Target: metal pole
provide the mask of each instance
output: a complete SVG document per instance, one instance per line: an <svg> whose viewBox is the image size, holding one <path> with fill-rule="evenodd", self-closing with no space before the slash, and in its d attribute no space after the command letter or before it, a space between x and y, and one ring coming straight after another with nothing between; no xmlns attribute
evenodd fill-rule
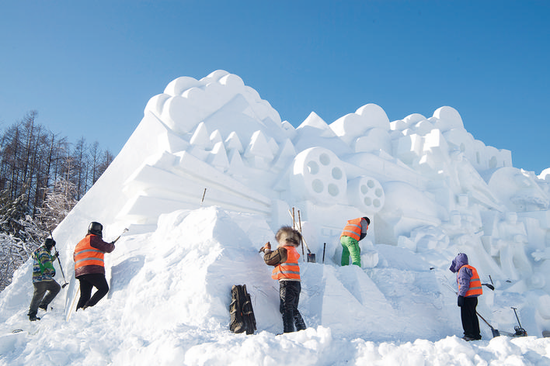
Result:
<svg viewBox="0 0 550 366"><path fill-rule="evenodd" d="M58 255L57 254L57 258L60 269L65 283L62 286L62 288L66 287L68 284L65 277L64 272L62 268L62 266ZM50 235L52 239L55 242L52 231L50 229ZM56 247L56 252L58 253L57 249Z"/></svg>

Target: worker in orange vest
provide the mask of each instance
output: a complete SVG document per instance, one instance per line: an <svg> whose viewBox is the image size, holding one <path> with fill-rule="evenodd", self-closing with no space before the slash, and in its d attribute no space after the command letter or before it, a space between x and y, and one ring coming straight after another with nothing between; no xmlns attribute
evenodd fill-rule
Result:
<svg viewBox="0 0 550 366"><path fill-rule="evenodd" d="M270 242L266 243L259 251L264 253L264 260L267 264L275 267L272 272L272 278L279 281L280 311L282 313L284 333L287 333L306 329L305 323L298 309L299 297L301 289L299 260L300 256L296 248L301 244L302 236L298 231L288 226L284 226L280 228L275 237L278 243L277 249L272 252Z"/></svg>
<svg viewBox="0 0 550 366"><path fill-rule="evenodd" d="M351 255L353 265L361 266L361 251L359 245L359 241L363 239L367 234L368 227L370 223L370 219L367 217L362 217L348 221L340 237L340 241L343 248L341 260L341 266L349 265L349 259Z"/></svg>
<svg viewBox="0 0 550 366"><path fill-rule="evenodd" d="M97 222L93 222L89 224L88 235L77 244L74 252L75 270L75 277L80 281L80 297L77 306L77 310L81 308L84 309L93 306L107 294L109 289L105 276L104 253L111 253L115 248L114 243L107 243L102 240L102 234L103 226ZM92 297L91 294L94 286L97 290Z"/></svg>
<svg viewBox="0 0 550 366"><path fill-rule="evenodd" d="M483 293L480 278L476 269L468 264L468 259L467 255L463 253L459 253L452 262L450 267L450 271L457 274L458 292L457 304L461 309L461 317L464 333L463 339L467 341L480 340L481 338L479 323L476 309L478 302L478 297Z"/></svg>

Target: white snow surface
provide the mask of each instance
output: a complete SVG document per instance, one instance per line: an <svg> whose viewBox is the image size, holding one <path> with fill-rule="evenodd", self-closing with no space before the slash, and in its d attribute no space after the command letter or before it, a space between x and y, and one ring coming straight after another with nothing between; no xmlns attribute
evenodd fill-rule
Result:
<svg viewBox="0 0 550 366"><path fill-rule="evenodd" d="M511 152L484 145L467 132L459 112L445 105L428 118L416 113L391 123L382 108L371 103L329 124L314 112L296 129L237 76L219 69L201 80L179 77L148 102L143 119L111 166L53 233L61 255L63 272L69 285L63 289L39 322L29 322L26 315L32 295L31 260L16 272L12 284L0 293L0 365L347 365L550 365L550 338L542 338L542 332L550 329L550 175L547 169L539 176L512 166ZM277 285L258 251L282 225L292 225L292 209L307 244L316 257L316 263L301 261L302 287L299 308L308 327L305 331L283 335ZM78 290L71 254L92 220L104 224L104 240L111 241L128 228L106 260L110 293L94 307L73 313ZM477 311L496 329L513 333L518 322L513 307L529 337L493 337L490 328L480 319L483 341L463 342L454 275L447 269L458 252L466 252L485 284L494 283L494 292L485 285ZM258 329L254 335L234 334L228 330L231 285L246 284L251 295ZM367 238L361 241L362 266L340 266L339 234L348 219L369 215L371 222ZM56 261L58 283L65 281Z"/></svg>

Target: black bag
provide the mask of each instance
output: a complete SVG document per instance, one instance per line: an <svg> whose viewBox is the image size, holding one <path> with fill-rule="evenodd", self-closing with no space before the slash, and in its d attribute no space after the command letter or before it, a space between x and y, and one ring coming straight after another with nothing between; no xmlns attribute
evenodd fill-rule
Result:
<svg viewBox="0 0 550 366"><path fill-rule="evenodd" d="M256 329L256 322L253 310L250 296L246 289L246 285L232 285L231 295L232 299L229 307L230 315L230 322L229 327L232 332L237 333L242 333L246 331L246 334L253 334Z"/></svg>

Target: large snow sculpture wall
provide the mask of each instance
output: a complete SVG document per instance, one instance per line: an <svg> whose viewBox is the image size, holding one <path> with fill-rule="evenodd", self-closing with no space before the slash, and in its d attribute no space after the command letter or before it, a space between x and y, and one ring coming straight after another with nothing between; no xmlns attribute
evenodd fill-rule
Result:
<svg viewBox="0 0 550 366"><path fill-rule="evenodd" d="M468 251L483 275L492 274L495 279L550 293L550 188L550 174L546 170L540 177L513 167L510 151L497 149L475 139L466 129L459 112L447 105L438 109L428 118L416 113L391 122L382 108L374 104L367 104L329 124L313 112L296 128L281 119L277 112L238 76L219 70L199 80L184 76L172 81L163 92L148 101L143 120L111 167L124 182L114 182L107 172L98 184L120 185L123 194L109 196L113 221L120 226L155 226L160 214L184 208L197 208L203 205L217 205L223 208L263 216L274 231L281 225L290 223L289 208L294 207L300 210L307 232L309 245L314 252L327 243L327 258L337 258L340 248L338 237L346 220L361 216L370 216L372 223L366 243L371 260L365 260L365 266L377 266L374 243L400 246L419 253L432 253L426 260L441 268L459 251ZM536 316L550 319L546 311ZM540 300L548 303L548 295Z"/></svg>

